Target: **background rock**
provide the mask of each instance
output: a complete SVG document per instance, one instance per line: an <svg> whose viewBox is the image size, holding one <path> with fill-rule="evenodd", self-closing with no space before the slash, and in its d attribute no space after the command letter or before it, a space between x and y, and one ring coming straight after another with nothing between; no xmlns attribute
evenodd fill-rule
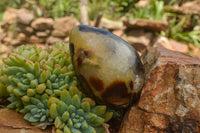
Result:
<svg viewBox="0 0 200 133"><path fill-rule="evenodd" d="M156 43L158 43L164 47L168 49L181 52L186 53L190 52L189 51L188 45L183 43L181 43L172 39L171 39L164 37L160 36L162 37L158 37L156 41Z"/></svg>
<svg viewBox="0 0 200 133"><path fill-rule="evenodd" d="M105 18L102 18L100 23L100 27L103 28L110 30L121 30L125 28L123 24L123 22L119 21L118 22L116 21L109 20Z"/></svg>
<svg viewBox="0 0 200 133"><path fill-rule="evenodd" d="M11 8L7 8L3 16L3 22L8 24L12 24L17 22L17 14L19 11L19 10Z"/></svg>
<svg viewBox="0 0 200 133"><path fill-rule="evenodd" d="M8 24L20 23L22 24L29 25L34 18L33 12L32 14L30 11L29 11L25 9L19 9L7 8L4 14L3 18L3 22L7 23Z"/></svg>
<svg viewBox="0 0 200 133"><path fill-rule="evenodd" d="M156 32L164 31L168 29L169 27L168 23L163 21L155 20L139 19L124 19L123 21L125 25L129 28L140 28Z"/></svg>
<svg viewBox="0 0 200 133"><path fill-rule="evenodd" d="M41 37L46 37L50 34L50 30L46 30L44 31L40 31L36 32L36 36Z"/></svg>
<svg viewBox="0 0 200 133"><path fill-rule="evenodd" d="M46 42L49 44L54 44L59 43L64 41L60 38L51 36L49 38L48 37Z"/></svg>
<svg viewBox="0 0 200 133"><path fill-rule="evenodd" d="M195 1L190 1L185 3L181 6L183 9L196 11L199 12L200 12L200 7L199 9L200 5L200 1L198 0L193 0Z"/></svg>
<svg viewBox="0 0 200 133"><path fill-rule="evenodd" d="M6 45L0 44L0 50L1 58L3 59L7 58L9 53L11 52L11 48L10 47Z"/></svg>
<svg viewBox="0 0 200 133"><path fill-rule="evenodd" d="M30 43L42 43L42 40L37 37L38 36L32 35L29 40Z"/></svg>
<svg viewBox="0 0 200 133"><path fill-rule="evenodd" d="M23 24L28 25L33 21L34 17L33 13L29 12L31 11L24 10L20 10L20 11L17 15L17 22Z"/></svg>
<svg viewBox="0 0 200 133"><path fill-rule="evenodd" d="M52 36L57 37L66 37L68 35L64 32L59 30L56 30L56 29L52 31Z"/></svg>
<svg viewBox="0 0 200 133"><path fill-rule="evenodd" d="M31 25L35 30L39 30L39 31L48 29L52 29L54 21L52 20L54 19L48 18L39 18L35 20L31 23Z"/></svg>
<svg viewBox="0 0 200 133"><path fill-rule="evenodd" d="M145 52L148 48L152 46L152 41L153 41L155 36L154 35L152 32L146 32L142 29L131 29L133 30L129 30L125 31L126 34L122 38L125 40L131 45L141 54Z"/></svg>
<svg viewBox="0 0 200 133"><path fill-rule="evenodd" d="M79 22L73 18L67 16L67 17L60 18L56 20L55 21L54 26L53 26L55 30L54 32L54 36L61 36L60 35L62 34L62 38L65 34L65 36L68 36L70 31L72 28L74 26L78 24L79 24ZM59 30L59 35L58 34L56 35L55 32L56 31L58 32Z"/></svg>

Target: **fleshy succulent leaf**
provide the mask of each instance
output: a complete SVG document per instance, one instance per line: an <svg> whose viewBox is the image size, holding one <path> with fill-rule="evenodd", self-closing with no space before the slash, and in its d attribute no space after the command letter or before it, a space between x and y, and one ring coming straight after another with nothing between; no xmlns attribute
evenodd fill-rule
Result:
<svg viewBox="0 0 200 133"><path fill-rule="evenodd" d="M52 105L51 103L50 110L50 116L55 119L55 118L59 116L59 112L58 114L56 107L57 109L56 105L57 106L54 102Z"/></svg>
<svg viewBox="0 0 200 133"><path fill-rule="evenodd" d="M106 122L110 121L113 115L113 112L109 111L107 111L103 116L104 120L105 118L105 122Z"/></svg>
<svg viewBox="0 0 200 133"><path fill-rule="evenodd" d="M57 105L57 109L59 114L61 115L66 111L68 107L67 106L63 101L59 101L59 103Z"/></svg>
<svg viewBox="0 0 200 133"><path fill-rule="evenodd" d="M77 108L79 108L81 103L80 104L80 99L78 95L77 94L72 97L72 101L71 101L73 105Z"/></svg>
<svg viewBox="0 0 200 133"><path fill-rule="evenodd" d="M102 115L106 112L106 106L104 105L98 105L100 106L95 106L92 110L92 112L96 114L101 116Z"/></svg>
<svg viewBox="0 0 200 133"><path fill-rule="evenodd" d="M46 87L45 83L41 84L39 84L36 88L36 92L40 94L41 94L45 91Z"/></svg>
<svg viewBox="0 0 200 133"><path fill-rule="evenodd" d="M81 105L82 109L86 112L90 112L90 106L89 102L82 102Z"/></svg>
<svg viewBox="0 0 200 133"><path fill-rule="evenodd" d="M56 128L59 128L61 126L62 122L61 118L60 117L56 117L55 120L54 124Z"/></svg>
<svg viewBox="0 0 200 133"><path fill-rule="evenodd" d="M20 112L25 114L23 118L30 122L33 125L37 125L41 123L50 122L54 122L56 129L57 133L61 132L68 133L88 133L105 132L101 126L104 122L108 122L112 118L113 112L107 111L105 105L96 105L95 101L88 97L87 97L81 92L79 87L77 87L78 83L75 74L71 60L69 49L68 45L59 44L44 50L35 46L22 46L17 49L5 60L3 66L1 71L0 69L0 98L8 95L8 101L11 102L8 106L10 108L15 109ZM41 127L42 129L46 129L46 125Z"/></svg>
<svg viewBox="0 0 200 133"><path fill-rule="evenodd" d="M65 123L67 121L70 115L68 111L65 111L62 115L62 119Z"/></svg>

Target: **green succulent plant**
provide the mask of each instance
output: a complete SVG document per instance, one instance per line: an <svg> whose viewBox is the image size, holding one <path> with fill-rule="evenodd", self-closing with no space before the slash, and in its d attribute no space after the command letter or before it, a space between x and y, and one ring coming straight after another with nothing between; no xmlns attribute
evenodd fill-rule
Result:
<svg viewBox="0 0 200 133"><path fill-rule="evenodd" d="M46 94L42 94L44 95L36 95L35 97L23 96L22 99L27 103L21 111L20 109L20 112L26 114L24 117L25 120L27 120L33 124L31 125L37 125L41 123L50 122L54 121L53 120L53 118L51 118L49 112L49 108L47 106L47 102L49 98L50 97ZM40 127L43 129L47 128L46 127L46 124L45 126Z"/></svg>
<svg viewBox="0 0 200 133"><path fill-rule="evenodd" d="M21 98L24 96L33 96L37 94L41 95L45 93L50 96L55 95L58 90L67 89L72 85L77 85L77 82L70 59L70 55L68 51L68 46L59 44L54 47L49 48L45 51L40 48L33 46L26 47L24 46L20 47L11 54L8 59L4 60L5 65L2 71L3 75L1 78L4 78L5 85L2 84L2 90L6 87L9 94L8 100L12 103L7 107L13 108L17 108L18 111L22 109L23 106Z"/></svg>
<svg viewBox="0 0 200 133"><path fill-rule="evenodd" d="M0 99L8 96L8 94L6 90L6 85L5 85L7 78L4 76L3 76L2 72L3 74L2 69L0 69ZM0 67L2 67L1 65Z"/></svg>
<svg viewBox="0 0 200 133"><path fill-rule="evenodd" d="M60 133L64 132L65 133L94 133L98 133L105 132L105 130L102 125L102 124L107 122L112 118L113 112L109 111L106 111L106 106L104 105L96 105L94 101L91 98L85 97L81 93L76 86L72 86L69 90L70 91L64 90L60 93L60 97L61 98L51 97L48 102L48 106L50 109L50 116L55 120L54 124L57 129L56 132Z"/></svg>
<svg viewBox="0 0 200 133"><path fill-rule="evenodd" d="M9 56L3 63L1 67L0 74L0 98L5 97L10 101L9 108L14 109L26 115L23 117L33 125L37 125L41 123L45 123L54 122L57 132L92 132L105 132L105 130L101 125L104 124L108 121L112 118L113 112L107 110L106 105L96 105L92 99L88 98L78 89L78 85L71 61L71 59L68 45L62 44L58 44L53 47L50 47L44 50L35 46L21 46L17 49L12 52ZM45 125L40 128L45 129L46 127Z"/></svg>
<svg viewBox="0 0 200 133"><path fill-rule="evenodd" d="M41 120L32 117L28 117L31 111L29 107L34 105L39 110L45 110L48 112L45 101L48 101L48 98L52 96L57 96L60 90L67 89L73 85L77 85L77 80L75 76L71 62L70 54L67 45L62 44L58 44L54 47L51 47L46 50L42 50L42 49L35 46L21 46L10 55L4 62L3 69L1 70L0 83L0 96L6 96L6 93L9 93L8 100L11 103L7 106L12 109L16 109L16 110L26 114L24 118L29 121L34 125L44 122L42 118L46 117L45 122L51 122L52 120L48 118L48 113L45 114L40 114ZM39 106L35 105L36 101L40 103ZM37 113L35 117L40 117ZM43 104L41 109L40 104Z"/></svg>

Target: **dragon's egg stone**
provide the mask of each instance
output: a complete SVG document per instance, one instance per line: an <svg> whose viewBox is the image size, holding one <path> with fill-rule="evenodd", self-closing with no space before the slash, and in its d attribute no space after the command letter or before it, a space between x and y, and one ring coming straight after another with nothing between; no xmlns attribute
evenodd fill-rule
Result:
<svg viewBox="0 0 200 133"><path fill-rule="evenodd" d="M139 96L144 83L145 74L143 65L136 51L126 42L120 38L113 34L107 31L97 28L89 26L83 25L79 25L72 28L70 35L70 50L75 71L78 78L83 88L88 95L91 96L101 103L103 103L114 106L124 105L136 102Z"/></svg>

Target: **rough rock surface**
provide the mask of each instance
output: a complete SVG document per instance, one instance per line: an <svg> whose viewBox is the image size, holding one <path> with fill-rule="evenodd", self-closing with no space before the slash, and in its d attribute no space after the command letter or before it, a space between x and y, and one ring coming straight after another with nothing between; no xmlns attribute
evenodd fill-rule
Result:
<svg viewBox="0 0 200 133"><path fill-rule="evenodd" d="M146 74L147 76L145 85L142 91L140 99L138 105L132 107L128 113L127 113L122 126L121 127L120 133L127 133L160 132L165 133L169 132L182 133L200 133L200 59L192 57L176 51L172 51L167 49L157 44L149 50L144 58L144 62L146 69Z"/></svg>

